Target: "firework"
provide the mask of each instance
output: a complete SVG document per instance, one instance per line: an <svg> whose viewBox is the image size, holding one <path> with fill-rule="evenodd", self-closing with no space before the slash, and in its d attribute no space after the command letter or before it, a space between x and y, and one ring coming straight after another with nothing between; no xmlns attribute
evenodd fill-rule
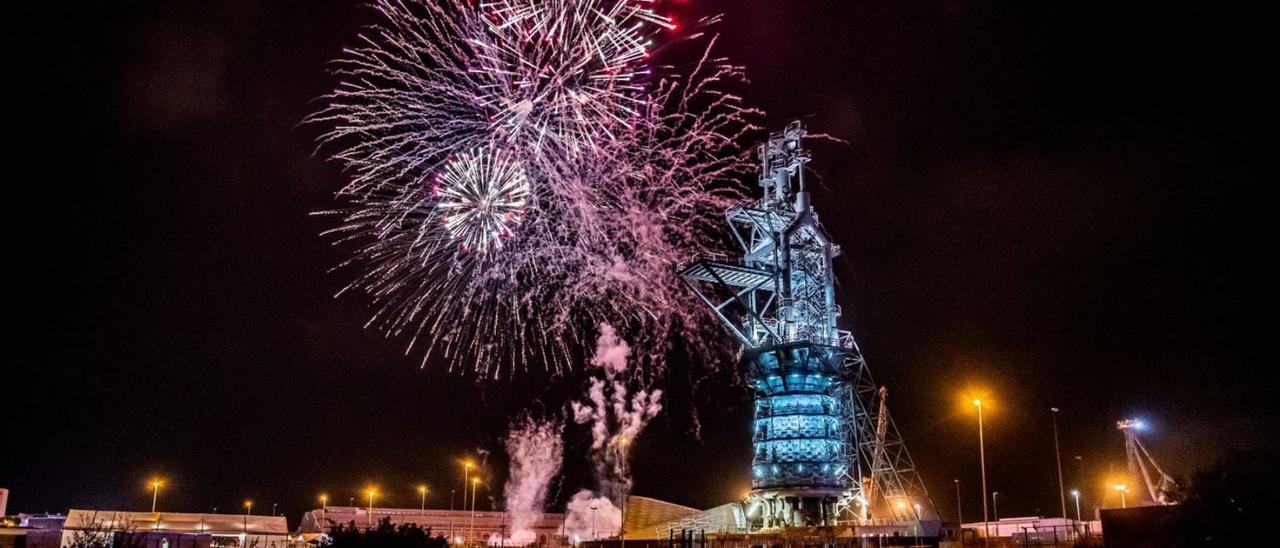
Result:
<svg viewBox="0 0 1280 548"><path fill-rule="evenodd" d="M472 153L463 153L446 165L438 182L439 201L437 205L444 217L444 226L450 237L466 249L487 252L499 246L502 238L510 236L520 221L529 193L529 184L521 164L501 153L494 153L482 148Z"/></svg>
<svg viewBox="0 0 1280 548"><path fill-rule="evenodd" d="M643 90L640 80L651 72L642 64L654 42L646 33L652 28L673 28L671 21L634 1L532 0L510 0L485 4L490 42L475 42L485 70L500 77L480 95L480 102L492 115L492 128L506 140L523 139L556 147L563 151L577 151L596 143L598 135L612 137L611 129L626 125L644 99L635 95Z"/></svg>
<svg viewBox="0 0 1280 548"><path fill-rule="evenodd" d="M320 140L352 173L352 183L339 192L341 223L332 232L355 252L341 267L357 274L345 291L366 293L374 303L370 325L410 340L406 351L441 357L451 366L494 378L535 365L557 373L581 359L599 324L610 323L633 342L635 369L646 372L660 363L674 333L703 326L706 313L687 298L673 273L677 262L715 246L722 235L719 213L740 198L736 178L751 171L751 159L738 145L756 113L719 87L741 77L738 68L705 54L679 70L646 66L655 30L671 24L638 0L513 0L476 4L468 2L382 2L376 4L385 21L365 34L363 45L347 52L337 71L346 80L311 121L330 127ZM683 337L695 350L702 337Z"/></svg>

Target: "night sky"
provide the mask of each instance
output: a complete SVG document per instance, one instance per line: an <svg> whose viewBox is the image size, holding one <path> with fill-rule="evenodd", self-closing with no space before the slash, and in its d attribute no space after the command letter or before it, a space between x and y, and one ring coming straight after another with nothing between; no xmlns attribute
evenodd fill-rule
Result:
<svg viewBox="0 0 1280 548"><path fill-rule="evenodd" d="M1123 446L1113 421L1135 415L1152 424L1148 445L1167 470L1182 476L1232 450L1275 443L1273 353L1268 351L1275 232L1260 188L1273 94L1264 90L1262 11L1211 4L1188 9L1155 2L887 2L784 0L690 0L674 7L682 19L723 11L721 50L747 66L751 84L738 90L778 128L794 117L849 143L816 146L817 210L845 252L838 266L843 316L890 396L890 407L940 511L954 519L954 478L961 481L967 520L979 517L976 420L962 400L968 387L989 389L988 462L991 489L1001 493L1001 516L1058 513L1049 406L1058 406L1068 489L1084 482L1086 513L1111 466L1123 467ZM9 512L65 511L68 507L147 509L149 476L164 476L161 510L237 511L246 497L266 512L274 501L295 519L324 490L337 505L371 482L388 495L381 504L417 505L414 484L426 482L444 507L460 473L454 461L479 447L491 451L488 476L505 469L500 440L509 416L531 405L556 409L581 380L530 375L515 383L481 384L403 356L404 343L362 328L368 312L361 297L331 298L348 277L328 271L345 253L317 235L328 222L307 213L333 206L331 193L345 181L337 166L312 155L317 129L297 125L334 82L324 68L373 16L357 3L229 0L216 2L98 3L14 7L8 44L7 317L0 486L12 489ZM728 375L704 380L696 392L677 363L665 411L635 447L636 493L706 508L738 496L748 485L750 400ZM585 433L572 427L561 500L586 483ZM1087 479L1079 478L1073 455L1082 455Z"/></svg>

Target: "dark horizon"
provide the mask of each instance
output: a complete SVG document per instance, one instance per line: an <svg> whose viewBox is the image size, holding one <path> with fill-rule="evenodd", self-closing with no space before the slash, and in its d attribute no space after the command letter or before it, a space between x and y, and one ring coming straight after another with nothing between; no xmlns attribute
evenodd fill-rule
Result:
<svg viewBox="0 0 1280 548"><path fill-rule="evenodd" d="M1001 493L1001 515L1054 515L1059 512L1049 407L1057 406L1067 489L1079 482L1073 455L1084 456L1087 500L1109 468L1124 466L1118 419L1139 416L1154 426L1145 440L1164 467L1182 477L1246 446L1276 450L1275 384L1264 372L1262 308L1271 288L1264 257L1272 239L1261 196L1265 135L1261 11L1092 3L1053 6L952 1L863 6L846 1L687 0L671 5L685 19L720 12L720 50L747 68L746 101L766 110L772 130L796 118L847 143L815 146L816 208L845 253L837 268L844 326L854 333L879 382L889 387L891 410L941 515L954 516L953 478L961 480L967 521L980 515L976 424L963 402L969 386L991 390L987 445L990 489ZM294 520L325 491L336 506L372 482L388 495L385 504L417 507L417 484L431 485L435 507L444 507L461 470L451 463L480 447L491 452L490 473L502 477L505 422L536 400L556 410L582 379L531 375L517 382L479 383L403 355L404 342L363 328L368 311L361 297L331 298L348 278L329 271L345 254L319 235L329 222L308 213L329 208L345 178L337 165L312 155L316 130L297 125L335 83L324 68L373 16L357 3L235 2L210 5L22 6L12 76L25 97L17 108L12 240L17 247L11 336L9 447L0 458L0 487L10 488L10 512L63 512L69 508L147 509L149 477L165 477L161 509L238 512L245 498L262 514L275 502ZM726 374L704 380L694 392L679 363L666 381L667 407L634 446L635 494L705 508L736 498L748 483L750 399ZM557 502L587 484L583 430L571 426Z"/></svg>

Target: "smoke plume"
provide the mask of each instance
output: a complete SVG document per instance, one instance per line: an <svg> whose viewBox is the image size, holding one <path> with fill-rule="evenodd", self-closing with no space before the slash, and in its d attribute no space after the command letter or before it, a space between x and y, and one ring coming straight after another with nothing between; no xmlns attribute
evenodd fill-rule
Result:
<svg viewBox="0 0 1280 548"><path fill-rule="evenodd" d="M558 418L537 420L528 414L524 414L511 423L505 444L510 463L508 478L504 488L505 506L511 521L511 535L504 544L514 546L527 545L538 541L533 527L544 511L547 495L551 482L560 471L563 460L562 420Z"/></svg>
<svg viewBox="0 0 1280 548"><path fill-rule="evenodd" d="M585 489L575 494L568 503L566 509L565 530L570 539L574 542L608 538L617 534L622 522L622 512L609 498L597 495Z"/></svg>
<svg viewBox="0 0 1280 548"><path fill-rule="evenodd" d="M633 378L628 373L630 346L619 337L612 326L603 323L599 329L596 351L590 363L598 369L598 375L589 380L585 399L570 403L574 422L590 426L592 435L590 453L598 492L582 491L574 496L567 509L566 528L585 539L593 532L602 536L616 534L622 523L622 512L618 507L629 493L632 485L629 467L629 453L631 445L645 427L661 410L662 390L645 387L632 387Z"/></svg>

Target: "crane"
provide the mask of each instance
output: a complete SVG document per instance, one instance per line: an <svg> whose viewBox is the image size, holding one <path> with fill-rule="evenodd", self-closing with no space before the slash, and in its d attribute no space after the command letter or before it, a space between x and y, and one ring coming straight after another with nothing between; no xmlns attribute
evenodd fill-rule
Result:
<svg viewBox="0 0 1280 548"><path fill-rule="evenodd" d="M1142 443L1137 434L1145 427L1141 421L1134 419L1125 419L1117 422L1116 426L1124 435L1129 474L1133 479L1141 479L1146 490L1147 500L1155 504L1164 505L1177 504L1171 495L1178 489L1177 483L1161 468ZM1153 480L1152 470L1156 475Z"/></svg>

